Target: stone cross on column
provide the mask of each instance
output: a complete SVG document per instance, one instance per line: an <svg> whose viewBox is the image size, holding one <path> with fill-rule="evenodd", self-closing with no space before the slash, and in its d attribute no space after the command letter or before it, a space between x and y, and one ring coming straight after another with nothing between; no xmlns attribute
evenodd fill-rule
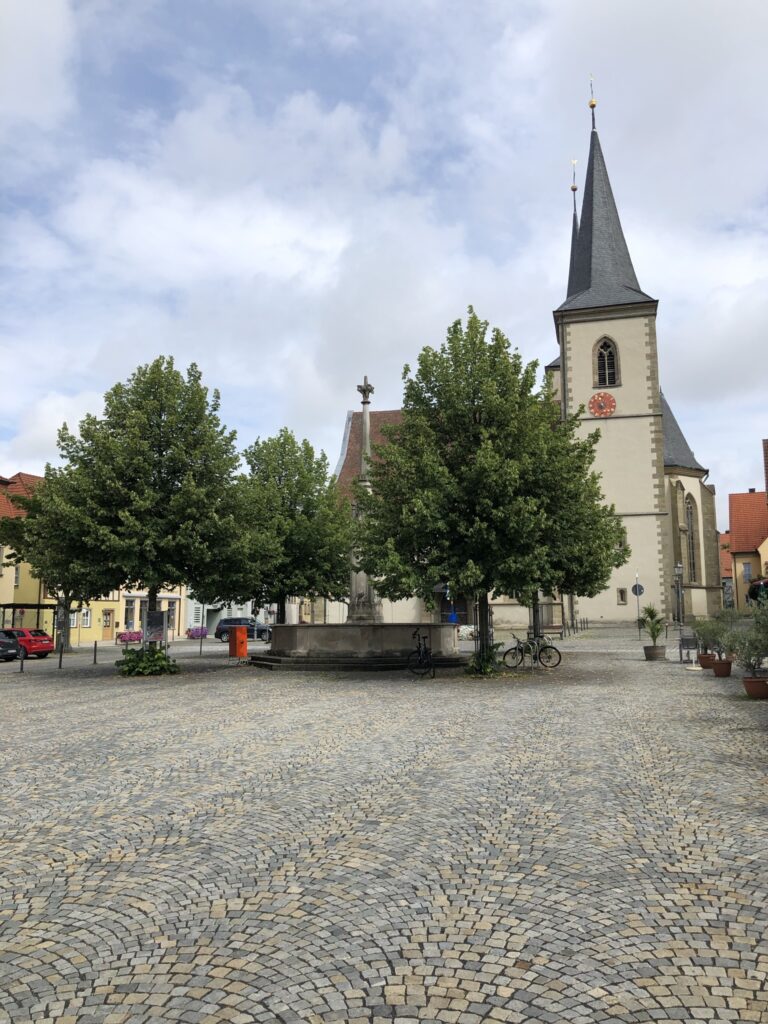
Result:
<svg viewBox="0 0 768 1024"><path fill-rule="evenodd" d="M356 568L353 553L350 579L350 600L347 622L361 624L381 621L381 609L380 602L366 574ZM365 375L363 384L357 386L357 390L362 396L362 426L360 472L359 480L369 489L368 472L371 452L370 437L370 395L375 391Z"/></svg>
<svg viewBox="0 0 768 1024"><path fill-rule="evenodd" d="M370 446L370 417L369 413L370 395L374 392L374 388L369 382L366 374L362 385L357 385L357 390L362 396L362 435L361 452L360 481L368 482L368 469L371 451Z"/></svg>

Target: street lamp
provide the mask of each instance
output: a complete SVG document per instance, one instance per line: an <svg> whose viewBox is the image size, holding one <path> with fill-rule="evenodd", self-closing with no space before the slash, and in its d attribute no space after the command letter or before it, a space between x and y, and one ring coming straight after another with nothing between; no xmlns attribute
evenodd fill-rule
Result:
<svg viewBox="0 0 768 1024"><path fill-rule="evenodd" d="M681 562L677 562L674 566L675 587L676 601L676 618L682 627L684 617L683 608L683 595L682 588L683 566Z"/></svg>

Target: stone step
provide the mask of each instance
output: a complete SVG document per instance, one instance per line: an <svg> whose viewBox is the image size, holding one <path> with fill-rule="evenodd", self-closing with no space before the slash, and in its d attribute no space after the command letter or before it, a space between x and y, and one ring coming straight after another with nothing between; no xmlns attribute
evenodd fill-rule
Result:
<svg viewBox="0 0 768 1024"><path fill-rule="evenodd" d="M256 667L272 670L281 670L327 672L354 671L365 672L380 671L407 672L407 657L399 656L372 656L368 657L352 656L331 656L320 658L311 655L301 656L285 656L266 654L252 654L248 662ZM468 656L458 655L456 656L435 656L434 661L436 670L464 667L468 661Z"/></svg>

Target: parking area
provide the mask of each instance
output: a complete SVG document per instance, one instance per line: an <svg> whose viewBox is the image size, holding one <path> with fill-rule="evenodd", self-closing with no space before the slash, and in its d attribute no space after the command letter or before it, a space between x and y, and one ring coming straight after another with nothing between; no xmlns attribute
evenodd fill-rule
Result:
<svg viewBox="0 0 768 1024"><path fill-rule="evenodd" d="M0 666L0 1021L114 1024L137 1022L438 1022L757 1021L768 1021L768 796L765 779L768 704L746 700L738 681L689 671L675 662L646 664L628 642L605 652L587 638L565 650L560 669L476 682L459 674L414 682L403 675L301 677L227 664L224 645L178 648L183 674L158 680L125 681L107 664L90 665L87 651L56 663Z"/></svg>

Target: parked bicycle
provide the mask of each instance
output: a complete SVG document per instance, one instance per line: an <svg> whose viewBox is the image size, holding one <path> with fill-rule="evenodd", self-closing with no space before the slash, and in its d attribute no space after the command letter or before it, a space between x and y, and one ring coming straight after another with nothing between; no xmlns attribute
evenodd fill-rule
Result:
<svg viewBox="0 0 768 1024"><path fill-rule="evenodd" d="M549 641L550 637L542 636L523 641L515 636L515 644L504 653L503 659L506 666L510 668L515 668L524 664L526 657L530 657L532 666L536 663L545 668L555 668L561 663L561 652Z"/></svg>
<svg viewBox="0 0 768 1024"><path fill-rule="evenodd" d="M418 627L412 634L417 643L416 650L412 652L409 656L407 664L409 671L418 676L424 676L428 674L433 678L435 677L435 668L431 649L428 644L428 635L420 633Z"/></svg>

